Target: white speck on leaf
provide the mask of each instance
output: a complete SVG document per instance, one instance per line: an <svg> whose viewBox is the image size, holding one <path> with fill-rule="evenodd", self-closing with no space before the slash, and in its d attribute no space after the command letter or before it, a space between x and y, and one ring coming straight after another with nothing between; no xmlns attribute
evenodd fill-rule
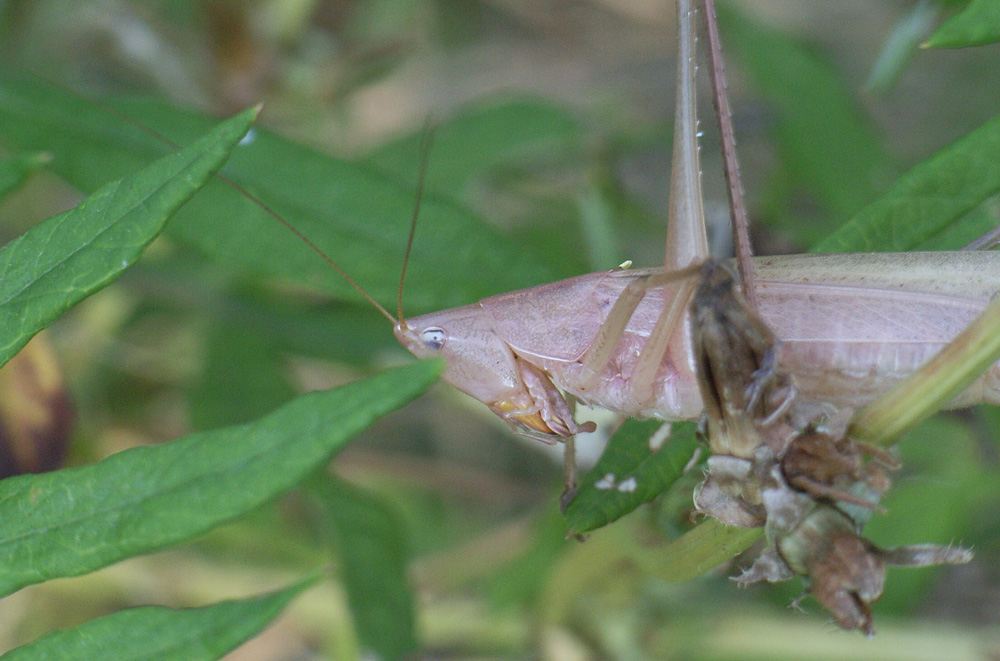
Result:
<svg viewBox="0 0 1000 661"><path fill-rule="evenodd" d="M615 487L615 476L613 473L609 473L593 484L596 489L606 490L611 489Z"/></svg>
<svg viewBox="0 0 1000 661"><path fill-rule="evenodd" d="M238 143L239 146L245 146L251 144L256 141L257 138L255 129L251 128L242 139Z"/></svg>
<svg viewBox="0 0 1000 661"><path fill-rule="evenodd" d="M617 490L623 493L632 493L636 491L638 485L636 480L634 477L630 477L618 484Z"/></svg>
<svg viewBox="0 0 1000 661"><path fill-rule="evenodd" d="M671 436L672 430L672 423L666 422L657 429L649 439L648 446L651 452L657 452Z"/></svg>

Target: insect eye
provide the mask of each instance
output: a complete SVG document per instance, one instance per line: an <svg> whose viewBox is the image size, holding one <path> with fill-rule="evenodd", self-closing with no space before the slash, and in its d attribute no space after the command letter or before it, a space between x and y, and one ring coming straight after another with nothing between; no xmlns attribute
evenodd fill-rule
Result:
<svg viewBox="0 0 1000 661"><path fill-rule="evenodd" d="M443 329L435 327L424 329L420 334L420 338L425 347L432 350L440 350L444 345L447 339L447 334Z"/></svg>

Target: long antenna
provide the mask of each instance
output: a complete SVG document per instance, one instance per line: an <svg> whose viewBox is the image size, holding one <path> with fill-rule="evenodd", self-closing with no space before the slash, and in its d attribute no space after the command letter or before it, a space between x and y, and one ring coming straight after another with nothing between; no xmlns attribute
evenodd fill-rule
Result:
<svg viewBox="0 0 1000 661"><path fill-rule="evenodd" d="M397 320L321 249L311 240L274 210L243 187L223 174L217 172L214 176L257 205L265 212L285 227L339 274L351 286L356 290L385 317L395 325ZM137 128L156 140L173 149L180 148L175 142L151 128L135 121L130 117L98 99L90 98L63 84L33 70L32 74L52 85L82 100L95 105L103 111Z"/></svg>
<svg viewBox="0 0 1000 661"><path fill-rule="evenodd" d="M706 25L709 48L710 69L722 147L725 173L731 212L737 266L745 298L752 309L758 309L751 257L752 253L748 232L748 218L741 181L731 117L717 17L714 0L704 0Z"/></svg>
<svg viewBox="0 0 1000 661"><path fill-rule="evenodd" d="M241 186L224 175L216 174L220 179L261 207L266 213L274 218L301 240L314 252L330 266L351 286L355 289L385 317L395 325L396 321L392 315L369 294L319 247L299 230L258 198Z"/></svg>
<svg viewBox="0 0 1000 661"><path fill-rule="evenodd" d="M433 137L435 126L429 117L424 126L421 143L421 156L415 202L408 239L401 271L397 299L397 309L398 319L393 323L398 323L400 327L405 328L406 324L403 314L402 305L403 288L407 268L412 248L423 192L425 187L430 148Z"/></svg>

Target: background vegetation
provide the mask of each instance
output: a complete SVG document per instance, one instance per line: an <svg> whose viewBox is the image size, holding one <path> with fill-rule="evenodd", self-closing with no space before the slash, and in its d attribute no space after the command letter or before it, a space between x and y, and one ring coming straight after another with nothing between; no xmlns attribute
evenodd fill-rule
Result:
<svg viewBox="0 0 1000 661"><path fill-rule="evenodd" d="M15 593L0 602L0 648L11 649L48 632L89 623L97 629L45 643L77 659L98 649L71 647L105 632L116 650L160 658L219 655L263 627L301 589L281 618L230 656L249 659L399 657L417 653L446 658L981 658L1000 648L996 603L1000 588L996 411L941 415L899 444L905 465L885 506L865 532L880 545L958 541L976 547L977 559L964 568L891 572L874 642L838 633L808 599L806 616L786 610L800 583L735 590L728 566L690 583L663 580L666 543L686 530L693 476L684 477L655 502L580 543L564 539L569 525L556 511L561 469L540 444L516 439L485 409L442 385L344 445L367 422L416 394L435 367L413 368L295 403L245 428L300 393L352 382L408 360L385 323L288 231L219 181L211 181L122 276L66 313L1 375L4 474L67 465L82 467L54 478L20 478L0 483L0 585ZM224 116L264 101L259 127L236 149L225 172L290 220L387 306L392 304L414 193L421 127L429 115L439 124L404 307L414 314L633 260L640 266L661 263L673 109L673 8L671 3L629 1L151 2L0 2L0 48L9 67L0 74L0 233L6 241L116 179L131 177L117 191L164 190L177 198L123 198L122 231L137 208L148 221L144 235L82 242L123 248L97 258L64 240L67 281L32 279L57 299L47 319L105 284L131 263L192 185L164 165L142 167L174 150L141 130L136 121L186 145L217 122L178 107ZM858 212L883 222L897 176L981 126L960 160L976 177L932 160L925 198L906 197L904 244L850 244L853 249L956 248L996 224L1000 169L989 156L1000 89L998 47L915 50L947 17L967 18L938 40L981 41L983 2L767 2L728 3L722 16L743 166L759 253L806 250ZM721 246L728 233L714 134L705 122L706 197ZM236 118L188 153L203 180L241 135ZM4 299L4 344L32 332L10 305L36 311L35 297ZM938 225L917 227L909 219L931 215L926 199L948 199ZM29 256L61 247L35 233ZM97 271L85 287L76 258ZM148 631L162 632L165 651L157 652ZM10 291L14 271L6 269L0 290ZM204 610L126 609L143 605ZM330 471L315 471L336 450Z"/></svg>

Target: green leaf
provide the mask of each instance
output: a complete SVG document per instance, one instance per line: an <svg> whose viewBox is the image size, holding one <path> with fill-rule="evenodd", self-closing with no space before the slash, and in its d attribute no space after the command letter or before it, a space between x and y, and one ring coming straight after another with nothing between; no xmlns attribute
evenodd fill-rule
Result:
<svg viewBox="0 0 1000 661"><path fill-rule="evenodd" d="M813 248L813 252L905 251L934 236L1000 191L1000 161L995 157L1000 151L1000 114L985 124L911 169L897 180L884 195L867 206L836 231Z"/></svg>
<svg viewBox="0 0 1000 661"><path fill-rule="evenodd" d="M580 219L580 230L588 257L587 264L594 270L599 270L608 266L621 263L619 242L616 236L616 220L614 211L605 191L597 186L592 186L584 193L580 195L577 201Z"/></svg>
<svg viewBox="0 0 1000 661"><path fill-rule="evenodd" d="M577 494L566 510L570 534L577 534L589 531L614 521L656 497L672 485L683 473L697 446L695 438L695 422L673 423L669 438L656 451L650 450L650 439L663 423L655 420L628 420L611 440L598 462L582 481Z"/></svg>
<svg viewBox="0 0 1000 661"><path fill-rule="evenodd" d="M580 127L567 111L547 100L532 98L513 98L480 103L464 108L435 128L427 174L427 189L457 195L463 192L472 180L486 176L495 169L512 163L542 156L548 152L565 153L566 146L579 138ZM369 155L369 161L379 167L407 179L415 180L423 135L420 131L380 147Z"/></svg>
<svg viewBox="0 0 1000 661"><path fill-rule="evenodd" d="M995 0L971 0L966 7L939 27L922 46L930 48L959 48L991 44L1000 41L1000 7Z"/></svg>
<svg viewBox="0 0 1000 661"><path fill-rule="evenodd" d="M417 396L437 375L442 365L426 361L330 391L311 393L301 397L254 423L195 434L167 444L138 448L119 453L92 466L67 469L48 474L16 477L0 482L0 594L8 594L24 586L57 577L83 574L121 559L184 541L249 511L292 487L374 420Z"/></svg>
<svg viewBox="0 0 1000 661"><path fill-rule="evenodd" d="M919 0L897 22L884 42L882 49L872 66L865 84L865 89L869 91L884 92L890 89L898 79L924 39L937 21L942 11L941 5L927 0Z"/></svg>
<svg viewBox="0 0 1000 661"><path fill-rule="evenodd" d="M959 250L983 238L997 229L997 223L995 198L988 198L985 202L968 213L947 225L943 230L914 246L913 251L948 251Z"/></svg>
<svg viewBox="0 0 1000 661"><path fill-rule="evenodd" d="M329 475L322 475L309 482L310 490L323 507L323 527L337 549L342 568L341 572L359 639L363 647L384 659L399 659L415 653L417 647L413 601L407 578L407 567L410 557L409 544L402 520L385 502L344 481Z"/></svg>
<svg viewBox="0 0 1000 661"><path fill-rule="evenodd" d="M20 186L33 173L47 164L52 159L46 152L29 152L12 157L0 158L0 200Z"/></svg>
<svg viewBox="0 0 1000 661"><path fill-rule="evenodd" d="M413 187L372 166L329 156L256 128L234 153L223 173L250 190L337 262L375 297L393 306L415 198ZM404 302L409 313L453 307L490 295L558 279L545 254L532 251L497 232L452 199L431 193L424 197ZM24 149L46 149L54 155L52 169L83 190L93 190L98 183L130 171L163 151L163 147L141 130L83 100L37 80L0 80L0 138ZM298 237L255 204L222 182L212 182L168 225L168 232L230 267L257 274L276 275L315 285L347 300L359 301L358 294ZM211 119L158 102L133 100L115 103L116 109L178 142L204 130Z"/></svg>
<svg viewBox="0 0 1000 661"><path fill-rule="evenodd" d="M726 45L747 70L756 85L773 106L778 116L775 123L776 137L788 168L801 184L814 191L834 217L848 217L876 195L875 181L886 167L887 159L867 120L837 74L802 46L785 35L750 21L728 4L719 4L718 13ZM817 239L824 230L816 227Z"/></svg>
<svg viewBox="0 0 1000 661"><path fill-rule="evenodd" d="M504 563L482 581L489 595L490 604L497 609L521 608L535 604L557 562L571 546L567 544L567 527L565 518L558 508L554 498L531 524L530 546L516 557Z"/></svg>
<svg viewBox="0 0 1000 661"><path fill-rule="evenodd" d="M190 395L192 425L197 429L207 429L246 422L274 409L292 398L296 393L285 375L273 338L265 333L250 332L245 328L233 325L214 326L208 337L207 358L198 382Z"/></svg>
<svg viewBox="0 0 1000 661"><path fill-rule="evenodd" d="M394 351L404 351L392 335L385 319L379 315L373 315L368 308L340 302L319 306L312 303L305 305L294 301L269 299L241 296L225 302L226 314L245 329L271 337L283 350L353 365L371 365L378 355L383 357Z"/></svg>
<svg viewBox="0 0 1000 661"><path fill-rule="evenodd" d="M159 233L167 219L217 171L238 141L245 135L257 112L250 109L228 120L189 146L158 161L149 167L101 188L74 209L46 220L0 249L0 364L5 363L36 333L77 302L108 284L137 259L147 244Z"/></svg>
<svg viewBox="0 0 1000 661"><path fill-rule="evenodd" d="M707 519L664 547L642 549L637 545L632 558L644 572L671 582L687 581L700 576L747 549L763 536L763 528L750 529L727 526L714 519Z"/></svg>
<svg viewBox="0 0 1000 661"><path fill-rule="evenodd" d="M258 633L282 611L309 583L300 583L279 592L240 600L225 601L199 608L178 609L150 606L124 610L88 622L73 629L52 633L3 655L5 661L31 661L53 659L95 660L114 659L118 661L163 660L193 661L218 659Z"/></svg>
<svg viewBox="0 0 1000 661"><path fill-rule="evenodd" d="M130 282L141 286L147 301L154 299L175 308L180 304L187 310L207 316L212 324L221 324L247 334L256 334L270 339L273 352L301 354L365 368L392 355L407 359L411 356L396 340L386 319L373 311L369 305L327 300L308 290L284 287L258 287L239 281L234 285L232 272L188 251L176 250L153 261L144 261L132 267Z"/></svg>

